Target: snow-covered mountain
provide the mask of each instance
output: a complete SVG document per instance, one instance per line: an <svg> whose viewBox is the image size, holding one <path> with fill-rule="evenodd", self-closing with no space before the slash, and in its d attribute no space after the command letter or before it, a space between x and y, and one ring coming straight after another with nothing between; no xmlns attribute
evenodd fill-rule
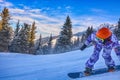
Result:
<svg viewBox="0 0 120 80"><path fill-rule="evenodd" d="M66 75L70 72L83 71L85 67L85 63L88 58L89 58L92 53L93 49L93 47L90 47L83 51L78 50L61 54L47 55L32 55L16 53L0 53L0 80L72 80ZM76 80L120 80L120 71L116 71L116 72L102 74L88 77L75 79ZM94 68L96 69L106 67L103 59L100 54L100 58L98 62L96 63ZM112 52L112 56L116 63L116 64L120 64L120 62L114 52L113 50Z"/></svg>

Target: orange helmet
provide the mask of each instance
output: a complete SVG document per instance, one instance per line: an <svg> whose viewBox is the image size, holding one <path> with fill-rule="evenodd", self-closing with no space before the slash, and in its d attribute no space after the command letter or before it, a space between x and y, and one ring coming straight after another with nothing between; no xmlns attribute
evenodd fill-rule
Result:
<svg viewBox="0 0 120 80"><path fill-rule="evenodd" d="M99 29L96 34L97 37L102 39L106 39L112 35L112 33L109 29L109 28L104 27L100 29Z"/></svg>

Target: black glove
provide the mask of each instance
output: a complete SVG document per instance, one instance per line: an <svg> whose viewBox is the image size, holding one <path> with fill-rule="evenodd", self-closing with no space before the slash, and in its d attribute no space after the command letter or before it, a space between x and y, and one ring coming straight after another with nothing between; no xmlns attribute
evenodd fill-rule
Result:
<svg viewBox="0 0 120 80"><path fill-rule="evenodd" d="M87 46L88 45L83 44L83 46L79 49L83 51Z"/></svg>

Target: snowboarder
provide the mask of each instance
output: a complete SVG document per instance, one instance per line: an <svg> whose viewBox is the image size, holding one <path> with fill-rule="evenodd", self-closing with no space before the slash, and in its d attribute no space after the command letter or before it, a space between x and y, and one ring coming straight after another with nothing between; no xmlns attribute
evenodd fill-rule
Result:
<svg viewBox="0 0 120 80"><path fill-rule="evenodd" d="M94 65L97 61L99 58L100 51L103 49L103 52L102 57L104 58L105 62L106 66L107 64L108 70L109 72L113 72L115 69L115 63L112 58L111 56L111 52L114 47L115 52L119 59L120 59L120 45L115 35L113 34L112 33L109 28L103 27L102 28L97 31L98 32L93 32L87 39L83 45L80 49L80 50L84 50L92 41L95 47L94 46L94 50L93 53L89 59L86 63L86 67L84 72L86 76L87 75L90 75L94 66Z"/></svg>

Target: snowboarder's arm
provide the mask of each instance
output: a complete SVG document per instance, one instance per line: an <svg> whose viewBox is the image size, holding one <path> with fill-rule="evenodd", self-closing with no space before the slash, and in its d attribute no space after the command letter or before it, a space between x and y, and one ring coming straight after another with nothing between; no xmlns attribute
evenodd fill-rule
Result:
<svg viewBox="0 0 120 80"><path fill-rule="evenodd" d="M84 50L93 40L94 38L94 34L93 33L89 36L88 37L85 42L80 49L80 50Z"/></svg>
<svg viewBox="0 0 120 80"><path fill-rule="evenodd" d="M119 59L120 61L120 45L116 36L113 34L112 36L112 40L114 44L113 45L115 52Z"/></svg>
<svg viewBox="0 0 120 80"><path fill-rule="evenodd" d="M94 40L95 36L95 34L93 33L90 35L89 35L84 44L87 45L88 45Z"/></svg>

